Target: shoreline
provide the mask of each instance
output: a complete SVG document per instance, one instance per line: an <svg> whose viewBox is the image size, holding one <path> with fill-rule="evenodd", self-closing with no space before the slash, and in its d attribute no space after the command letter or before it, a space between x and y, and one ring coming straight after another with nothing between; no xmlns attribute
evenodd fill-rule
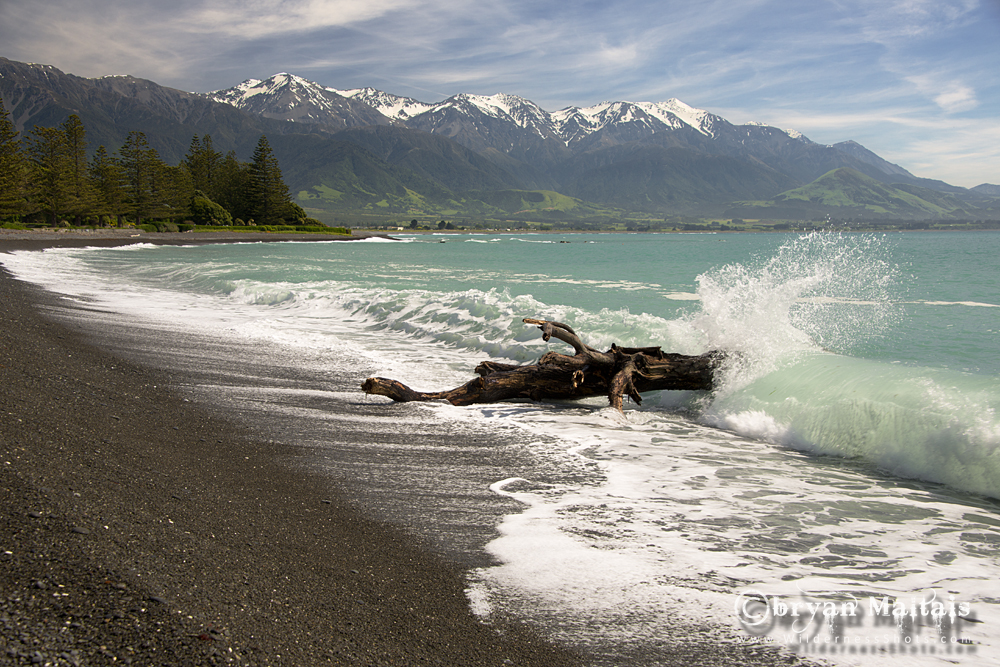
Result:
<svg viewBox="0 0 1000 667"><path fill-rule="evenodd" d="M489 484L531 463L494 433L481 439L449 425L391 428L393 422L409 423L404 407L306 396L285 408L298 408L322 411L326 439L341 441L324 460L306 432L260 416L191 389L226 386L225 373L244 369L235 358L214 367L197 338L150 336L137 325L14 278L0 265L0 492L7 513L0 513L0 653L20 664L158 664L335 665L565 665L812 664L767 646L696 639L678 623L677 634L600 647L547 639L545 622L535 627L500 608L485 622L473 614L465 592L468 569L491 565L482 546L496 535L496 521L515 510L488 489ZM353 378L279 378L254 364L251 385L235 377L233 387L268 390L273 380L306 381L324 391L356 391ZM0 252L156 241L82 238L7 240L0 236ZM469 461L435 499L422 488L422 480L434 479L461 459ZM430 455L391 460L396 437ZM171 348L193 353L182 364L170 359ZM440 545L464 539L458 554ZM428 541L428 524L441 532ZM262 234L261 241L285 240Z"/></svg>
<svg viewBox="0 0 1000 667"><path fill-rule="evenodd" d="M216 243L246 243L295 241L308 242L355 241L374 237L391 238L387 233L361 231L348 236L337 234L246 232L172 232L154 233L133 229L67 230L42 229L24 230L0 228L0 252L8 252L12 250L40 250L53 247L113 247L145 243L157 245L200 245Z"/></svg>
<svg viewBox="0 0 1000 667"><path fill-rule="evenodd" d="M430 552L401 529L363 516L326 476L280 463L298 453L296 445L260 439L256 433L182 397L172 374L118 357L86 342L87 334L38 313L59 297L0 271L0 455L0 498L0 651L13 664L182 664L319 665L323 664L574 665L581 660L514 625L484 624L468 609L462 568ZM188 234L105 239L62 233L55 239L0 237L0 251L145 242L192 243ZM264 233L257 239L241 234L235 239L197 239L204 242L305 240Z"/></svg>

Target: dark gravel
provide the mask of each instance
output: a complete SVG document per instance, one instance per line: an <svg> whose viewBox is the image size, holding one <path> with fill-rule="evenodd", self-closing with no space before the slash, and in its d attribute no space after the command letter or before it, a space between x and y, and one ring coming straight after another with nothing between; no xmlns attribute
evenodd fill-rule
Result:
<svg viewBox="0 0 1000 667"><path fill-rule="evenodd" d="M483 624L469 612L460 565L433 554L400 528L362 516L348 485L336 488L330 477L279 462L306 459L307 452L293 445L255 437L246 427L188 401L170 388L191 380L119 357L87 343L93 332L80 332L41 315L59 297L16 280L0 267L0 665L420 665L557 667L595 662L595 656L580 656L542 641L515 621ZM667 637L657 656L632 656L624 645L614 665L801 665L808 661L764 647L686 641ZM139 242L179 244L286 239L278 235L86 234L0 230L0 252L58 246L117 245ZM377 442L377 434L341 427L351 440Z"/></svg>
<svg viewBox="0 0 1000 667"><path fill-rule="evenodd" d="M165 374L128 362L85 344L76 333L39 315L38 306L55 297L0 272L0 664L98 665L113 664L170 665L571 665L578 661L517 626L486 626L469 613L460 569L423 550L398 529L361 517L323 477L278 464L295 453L293 445L258 441L240 427L212 415L170 390ZM36 247L46 241L0 242L0 249Z"/></svg>

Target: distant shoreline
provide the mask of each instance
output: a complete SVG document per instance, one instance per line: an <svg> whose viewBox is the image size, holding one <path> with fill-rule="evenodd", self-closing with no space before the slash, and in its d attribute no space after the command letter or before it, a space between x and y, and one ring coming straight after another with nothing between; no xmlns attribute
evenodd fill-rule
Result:
<svg viewBox="0 0 1000 667"><path fill-rule="evenodd" d="M16 245L18 249L41 249L51 247L83 247L92 246L111 247L141 243L148 243L156 245L196 245L218 243L236 243L302 241L355 241L374 237L391 238L386 232L360 231L353 235L311 233L223 232L149 232L133 229L62 230L52 229L34 229L24 230L0 228L0 251Z"/></svg>
<svg viewBox="0 0 1000 667"><path fill-rule="evenodd" d="M392 231L374 230L354 230L351 235L312 233L224 232L170 232L154 233L131 229L64 230L48 229L35 229L23 230L0 228L0 253L15 250L34 250L57 247L113 247L143 243L158 245L199 245L223 243L299 242L355 241L373 238L396 240L394 235L506 235L529 234L558 235L585 234L608 235L671 234L704 235L760 234L801 234L806 230L660 230L638 231L616 230L414 230L408 229ZM873 233L1000 232L994 229L938 229L834 230L818 229L813 231L824 233Z"/></svg>
<svg viewBox="0 0 1000 667"><path fill-rule="evenodd" d="M544 230L532 229L514 230L510 229L494 230L485 229L423 230L402 229L393 231L369 229L355 230L355 234L368 234L372 236L387 236L392 234L451 235L473 234L486 235L509 234L584 234L607 235L673 234L704 235L773 234L800 234L806 232L831 233L912 233L945 232L1000 232L1000 229L985 228L979 229L880 229L862 230L817 228L808 230L790 229L780 229L726 230L706 228L702 230L596 230L571 229L565 230Z"/></svg>

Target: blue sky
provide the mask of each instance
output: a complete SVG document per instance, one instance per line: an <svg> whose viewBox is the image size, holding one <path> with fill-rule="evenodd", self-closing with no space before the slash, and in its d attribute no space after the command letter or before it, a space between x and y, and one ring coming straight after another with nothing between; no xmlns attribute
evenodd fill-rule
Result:
<svg viewBox="0 0 1000 667"><path fill-rule="evenodd" d="M505 92L528 98L550 111L609 100L658 101L675 98L738 123L753 121L799 130L816 142L829 143L852 139L918 175L968 187L1000 179L1000 0L749 0L740 2L652 0L554 2L531 0L173 0L1 0L0 5L0 56L19 61L43 63L83 77L129 74L188 91L207 92L284 71L336 88L372 87L432 103L460 92L483 94Z"/></svg>

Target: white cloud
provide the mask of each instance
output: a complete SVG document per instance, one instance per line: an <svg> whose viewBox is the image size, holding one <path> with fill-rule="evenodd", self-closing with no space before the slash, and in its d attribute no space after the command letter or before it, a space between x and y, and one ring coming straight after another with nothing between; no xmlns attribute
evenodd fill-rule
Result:
<svg viewBox="0 0 1000 667"><path fill-rule="evenodd" d="M949 112L964 111L972 109L978 106L978 102L974 91L967 86L961 85L954 85L935 97L934 100L944 111Z"/></svg>
<svg viewBox="0 0 1000 667"><path fill-rule="evenodd" d="M966 187L972 187L987 182L1000 185L1000 121L965 121L950 127L940 128L933 132L926 132L911 137L908 141L902 142L891 151L885 151L882 156L905 165L912 172L919 176L943 180L949 183Z"/></svg>
<svg viewBox="0 0 1000 667"><path fill-rule="evenodd" d="M983 29L994 18L978 0L832 0L807 4L797 0L705 0L618 0L614 3L567 3L549 0L279 0L19 0L0 0L0 55L17 60L46 63L85 77L128 73L187 90L213 90L285 70L341 89L369 85L432 102L460 92L519 94L551 110L609 100L660 101L675 97L738 122L753 120L796 129L821 142L877 139L870 149L916 158L905 146L927 136L957 136L948 121L988 117L1000 102L1000 53L995 48L995 34ZM961 164L941 157L937 163Z"/></svg>
<svg viewBox="0 0 1000 667"><path fill-rule="evenodd" d="M899 0L895 2L860 2L854 8L861 34L866 39L892 47L901 41L908 41L917 37L932 35L943 30L962 26L970 20L980 5L979 0Z"/></svg>
<svg viewBox="0 0 1000 667"><path fill-rule="evenodd" d="M959 112L972 110L979 106L976 91L971 87L943 73L935 72L928 72L913 76L906 77L906 81L912 83L922 95L931 99L942 110L947 113Z"/></svg>
<svg viewBox="0 0 1000 667"><path fill-rule="evenodd" d="M279 33L304 32L331 27L346 26L360 22L373 20L393 12L408 11L418 12L423 10L426 3L422 0L251 0L216 0L194 10L181 19L192 30L205 33L214 32L241 39L254 39Z"/></svg>

